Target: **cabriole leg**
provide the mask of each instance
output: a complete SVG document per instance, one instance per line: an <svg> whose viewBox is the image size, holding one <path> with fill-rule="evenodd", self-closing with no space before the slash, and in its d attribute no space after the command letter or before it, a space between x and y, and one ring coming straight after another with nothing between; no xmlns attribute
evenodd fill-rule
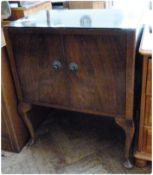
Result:
<svg viewBox="0 0 153 175"><path fill-rule="evenodd" d="M18 106L18 110L26 125L29 131L31 138L31 140L29 144L30 145L34 144L36 140L36 135L33 127L29 117L28 114L28 113L32 108L33 107L29 104L25 103L20 103Z"/></svg>
<svg viewBox="0 0 153 175"><path fill-rule="evenodd" d="M115 122L124 130L126 136L125 143L125 151L124 155L125 159L124 164L123 162L124 167L128 168L132 168L133 167L132 163L131 163L129 158L130 152L130 150L134 134L134 129L135 131L134 124L133 120L131 120L123 118L115 118Z"/></svg>

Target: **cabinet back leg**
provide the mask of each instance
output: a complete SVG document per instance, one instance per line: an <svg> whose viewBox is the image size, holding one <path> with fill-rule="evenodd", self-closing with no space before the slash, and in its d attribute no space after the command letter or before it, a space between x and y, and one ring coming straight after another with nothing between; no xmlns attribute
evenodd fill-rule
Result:
<svg viewBox="0 0 153 175"><path fill-rule="evenodd" d="M18 106L18 110L20 114L24 121L24 122L28 129L31 137L30 145L34 144L36 140L36 135L30 119L28 115L28 113L32 108L33 107L29 104L25 103L20 103Z"/></svg>
<svg viewBox="0 0 153 175"><path fill-rule="evenodd" d="M115 118L115 122L124 130L126 136L125 141L125 151L124 156L125 160L123 164L124 166L124 167L128 168L132 168L133 167L132 163L131 163L129 158L130 154L130 150L134 134L135 129L133 120L131 120L123 118Z"/></svg>

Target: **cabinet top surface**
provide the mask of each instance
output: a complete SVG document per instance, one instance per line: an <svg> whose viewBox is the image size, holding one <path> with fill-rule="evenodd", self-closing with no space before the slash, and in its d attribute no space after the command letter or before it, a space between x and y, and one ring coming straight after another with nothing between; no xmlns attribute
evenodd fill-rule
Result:
<svg viewBox="0 0 153 175"><path fill-rule="evenodd" d="M7 26L12 27L40 27L59 28L110 28L133 29L137 28L140 23L142 16L139 12L121 11L123 10L117 9L105 9L95 10L91 9L93 10L57 10L43 11L36 13L32 15L27 18L23 18L16 21L12 22Z"/></svg>

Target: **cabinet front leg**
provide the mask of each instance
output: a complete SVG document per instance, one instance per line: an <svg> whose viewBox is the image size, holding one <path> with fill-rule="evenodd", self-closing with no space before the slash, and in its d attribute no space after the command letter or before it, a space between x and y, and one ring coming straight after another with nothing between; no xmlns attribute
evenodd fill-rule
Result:
<svg viewBox="0 0 153 175"><path fill-rule="evenodd" d="M128 168L132 168L133 167L132 163L131 163L129 158L130 154L130 150L134 134L135 129L133 120L131 120L123 118L115 118L115 122L124 130L126 136L125 143L125 151L124 155L125 159L124 164L123 162L124 167Z"/></svg>
<svg viewBox="0 0 153 175"><path fill-rule="evenodd" d="M31 145L35 143L36 139L36 135L30 119L28 115L28 113L32 108L33 107L29 104L25 103L20 103L18 106L18 110L25 123L25 124L27 127L29 131L31 138L31 140L29 144Z"/></svg>

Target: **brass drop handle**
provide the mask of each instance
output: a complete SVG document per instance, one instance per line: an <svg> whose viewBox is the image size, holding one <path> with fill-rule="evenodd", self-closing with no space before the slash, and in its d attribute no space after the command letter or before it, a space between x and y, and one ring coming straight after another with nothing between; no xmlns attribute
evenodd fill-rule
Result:
<svg viewBox="0 0 153 175"><path fill-rule="evenodd" d="M61 62L56 60L56 61L53 62L52 66L53 70L57 71L61 69L62 67L62 66Z"/></svg>
<svg viewBox="0 0 153 175"><path fill-rule="evenodd" d="M77 64L72 62L72 63L69 64L69 70L73 73L75 73L78 69L78 65Z"/></svg>

